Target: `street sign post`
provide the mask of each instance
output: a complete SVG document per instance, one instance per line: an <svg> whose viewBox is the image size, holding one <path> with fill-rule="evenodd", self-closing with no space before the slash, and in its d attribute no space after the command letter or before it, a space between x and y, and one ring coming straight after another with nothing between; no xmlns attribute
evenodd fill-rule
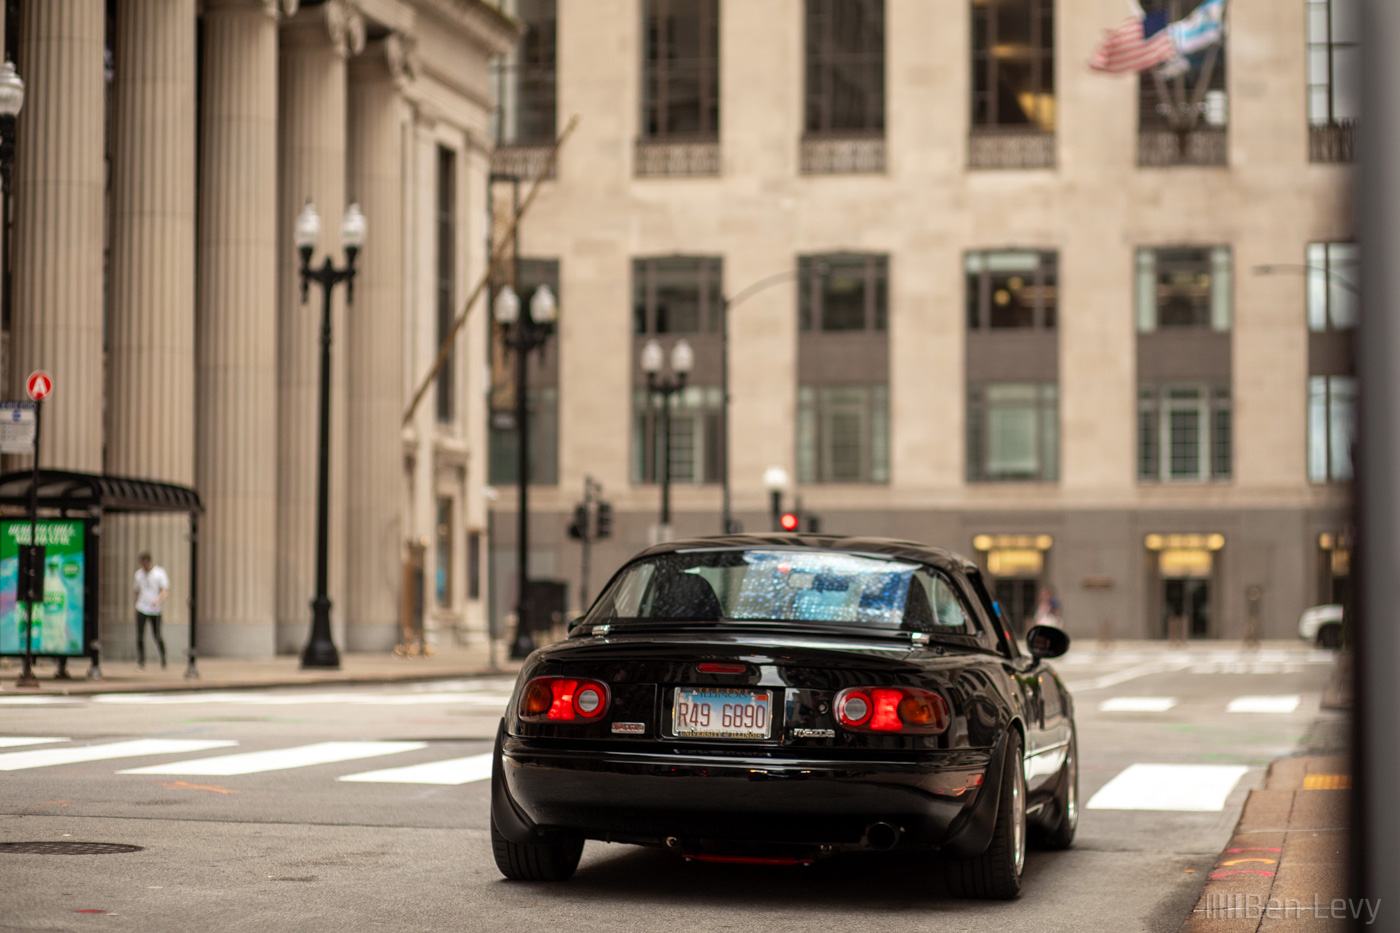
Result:
<svg viewBox="0 0 1400 933"><path fill-rule="evenodd" d="M26 599L23 666L17 683L18 687L38 688L39 684L33 672L33 644L32 631L36 599L42 599L42 580L45 569L41 546L38 545L37 524L41 415L42 401L51 394L53 387L52 377L44 370L35 370L26 379L26 388L33 404L32 472L29 509L30 529L28 554L21 550L20 559L21 575L28 573L21 586Z"/></svg>

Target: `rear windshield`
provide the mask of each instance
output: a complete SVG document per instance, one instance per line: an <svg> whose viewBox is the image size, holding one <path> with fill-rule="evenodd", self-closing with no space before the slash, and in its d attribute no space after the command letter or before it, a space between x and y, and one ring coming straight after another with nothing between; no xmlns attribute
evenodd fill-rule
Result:
<svg viewBox="0 0 1400 933"><path fill-rule="evenodd" d="M875 556L823 550L725 549L675 552L640 561L625 568L602 595L587 619L591 623L760 621L815 623L924 631L968 632L968 617L947 581L923 565Z"/></svg>

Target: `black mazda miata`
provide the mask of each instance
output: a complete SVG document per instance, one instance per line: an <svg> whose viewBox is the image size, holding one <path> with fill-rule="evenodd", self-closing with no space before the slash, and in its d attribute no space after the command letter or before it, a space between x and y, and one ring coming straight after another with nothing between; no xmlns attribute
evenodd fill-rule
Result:
<svg viewBox="0 0 1400 933"><path fill-rule="evenodd" d="M1010 898L1020 890L1028 830L1053 849L1071 845L1078 816L1077 753L1071 696L1045 659L1063 655L1069 639L1060 628L1033 626L1024 651L1001 620L977 565L951 552L911 542L873 538L775 534L722 536L671 542L644 550L619 570L566 640L533 653L523 667L495 745L490 829L497 866L508 879L567 880L577 867L585 839L667 847L692 860L794 865L848 850L923 850L949 857L945 873L951 891L962 896Z"/></svg>

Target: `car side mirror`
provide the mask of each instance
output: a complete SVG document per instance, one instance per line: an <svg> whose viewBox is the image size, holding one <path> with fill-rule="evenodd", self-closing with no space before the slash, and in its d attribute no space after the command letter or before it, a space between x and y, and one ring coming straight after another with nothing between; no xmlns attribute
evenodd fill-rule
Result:
<svg viewBox="0 0 1400 933"><path fill-rule="evenodd" d="M1060 657L1066 653L1070 644L1070 638L1064 630L1051 625L1033 625L1026 634L1026 644L1031 656L1037 660Z"/></svg>

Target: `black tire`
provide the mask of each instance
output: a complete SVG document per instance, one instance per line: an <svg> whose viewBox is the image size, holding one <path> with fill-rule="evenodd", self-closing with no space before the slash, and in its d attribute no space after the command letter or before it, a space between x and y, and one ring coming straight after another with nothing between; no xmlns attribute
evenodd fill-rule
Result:
<svg viewBox="0 0 1400 933"><path fill-rule="evenodd" d="M508 879L522 881L550 882L565 881L575 873L581 857L584 841L580 836L536 844L517 844L504 837L498 830L493 815L490 825L493 854L498 870Z"/></svg>
<svg viewBox="0 0 1400 933"><path fill-rule="evenodd" d="M1341 626L1337 624L1324 625L1318 632L1317 639L1317 645L1324 648L1332 649L1340 647L1341 641Z"/></svg>
<svg viewBox="0 0 1400 933"><path fill-rule="evenodd" d="M1060 786L1047 814L1049 822L1044 823L1037 834L1038 840L1046 849L1063 850L1071 847L1076 833L1079 811L1078 778L1077 733L1072 729L1067 757L1060 774Z"/></svg>
<svg viewBox="0 0 1400 933"><path fill-rule="evenodd" d="M1026 795L1021 737L1014 729L1008 733L1005 763L996 819L990 844L983 854L954 862L948 877L950 891L957 897L987 899L1013 899L1019 894L1025 859L1027 826L1025 807Z"/></svg>

